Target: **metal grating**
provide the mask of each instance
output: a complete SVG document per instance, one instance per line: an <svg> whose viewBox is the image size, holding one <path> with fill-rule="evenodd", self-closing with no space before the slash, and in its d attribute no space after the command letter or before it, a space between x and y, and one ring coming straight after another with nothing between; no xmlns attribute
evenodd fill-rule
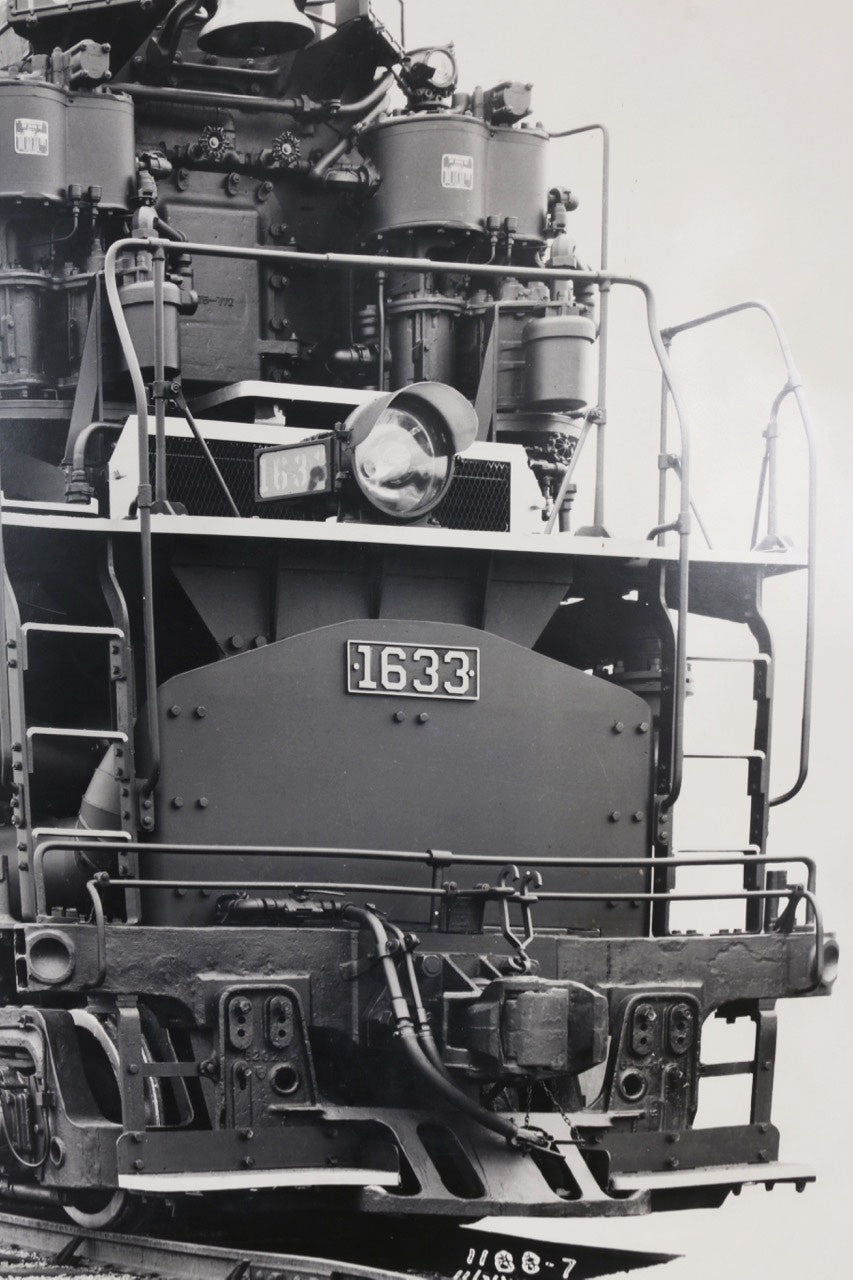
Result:
<svg viewBox="0 0 853 1280"><path fill-rule="evenodd" d="M456 461L454 478L447 495L435 510L434 517L441 527L459 529L504 532L510 529L511 467L510 462L458 457Z"/></svg>
<svg viewBox="0 0 853 1280"><path fill-rule="evenodd" d="M229 517L231 513L219 485L195 439L183 437L167 436L166 444L168 500L184 505L188 515ZM289 501L262 503L255 503L254 457L257 446L253 441L208 439L207 444L242 516L266 519L309 519L317 513L315 504ZM149 475L152 486L154 482L154 438L149 440ZM324 510L317 518L326 516Z"/></svg>
<svg viewBox="0 0 853 1280"><path fill-rule="evenodd" d="M509 531L511 464L503 461L457 458L454 479L447 495L431 517L442 527L468 530ZM266 519L325 519L328 512L314 500L255 503L254 442L239 440L207 440L208 446L221 471L242 516ZM168 436L166 443L168 492L170 501L184 505L189 515L227 517L230 513L220 488L197 442L192 438ZM154 484L154 438L149 441L149 479Z"/></svg>

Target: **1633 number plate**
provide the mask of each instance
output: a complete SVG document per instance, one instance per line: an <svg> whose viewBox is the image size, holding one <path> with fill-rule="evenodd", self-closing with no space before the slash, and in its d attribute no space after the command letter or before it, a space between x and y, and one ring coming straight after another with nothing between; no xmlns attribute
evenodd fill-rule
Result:
<svg viewBox="0 0 853 1280"><path fill-rule="evenodd" d="M457 700L478 700L480 691L479 650L474 647L439 646L414 643L391 643L351 640L347 642L347 688L349 693Z"/></svg>

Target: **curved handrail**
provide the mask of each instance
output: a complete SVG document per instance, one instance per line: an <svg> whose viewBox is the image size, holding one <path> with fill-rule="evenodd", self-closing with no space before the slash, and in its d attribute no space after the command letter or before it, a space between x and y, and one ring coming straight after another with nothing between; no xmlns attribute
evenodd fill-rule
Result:
<svg viewBox="0 0 853 1280"><path fill-rule="evenodd" d="M656 865L650 858L551 856L492 854L456 854L443 850L394 850L357 847L181 844L124 841L87 837L81 832L79 837L72 832L67 837L53 836L37 845L32 859L37 911L47 916L47 907L44 864L49 855L56 852L112 852L154 854L159 856L222 855L234 858L251 857L284 857L329 858L417 863L433 870L459 866L504 867L509 860L518 867L566 869L601 868L647 869ZM816 862L804 854L779 856L746 852L740 854L710 854L667 858L666 867L741 866L747 869L765 865L801 865L807 873L807 888L813 893L816 886Z"/></svg>
<svg viewBox="0 0 853 1280"><path fill-rule="evenodd" d="M815 634L816 564L816 498L817 484L816 435L800 375L795 365L785 333L773 308L762 300L750 299L664 329L661 336L668 345L677 335L748 310L757 310L767 318L774 331L787 372L787 385L773 403L776 413L786 395L793 394L797 403L807 445L808 463L807 601L800 753L797 777L791 787L768 801L770 807L782 805L798 794L807 779L809 766L812 710Z"/></svg>

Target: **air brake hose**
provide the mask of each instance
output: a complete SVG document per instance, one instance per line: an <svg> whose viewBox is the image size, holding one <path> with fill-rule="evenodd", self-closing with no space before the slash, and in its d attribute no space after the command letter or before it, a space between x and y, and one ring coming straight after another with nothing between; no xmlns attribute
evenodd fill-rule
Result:
<svg viewBox="0 0 853 1280"><path fill-rule="evenodd" d="M386 928L399 943L414 1008L414 1022L416 1031L422 1050L432 1064L445 1078L450 1079L449 1072L442 1059L434 1038L428 1015L424 1006L412 955L412 949L407 940L406 936L398 926L390 924Z"/></svg>
<svg viewBox="0 0 853 1280"><path fill-rule="evenodd" d="M538 1130L519 1126L507 1116L487 1110L471 1099L437 1068L426 1054L416 1032L408 1003L403 993L397 970L389 952L389 939L385 926L376 913L370 909L348 904L342 910L343 917L358 921L373 933L377 952L389 994L396 1033L404 1052L414 1068L424 1080L452 1106L473 1118L479 1124L505 1138L514 1145L550 1147L553 1141L550 1136Z"/></svg>

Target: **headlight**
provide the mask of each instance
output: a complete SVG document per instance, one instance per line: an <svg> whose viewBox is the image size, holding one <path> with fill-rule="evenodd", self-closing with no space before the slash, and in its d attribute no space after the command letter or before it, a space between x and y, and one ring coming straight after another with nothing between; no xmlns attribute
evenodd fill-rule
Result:
<svg viewBox="0 0 853 1280"><path fill-rule="evenodd" d="M451 461L440 433L408 412L397 407L385 410L366 440L354 449L353 472L357 484L368 501L379 510L391 516L409 516L431 510L444 494L451 471Z"/></svg>
<svg viewBox="0 0 853 1280"><path fill-rule="evenodd" d="M445 383L417 383L393 393L379 395L357 408L334 433L295 443L261 448L256 451L255 494L256 502L304 500L347 490L351 505L354 488L359 498L383 516L400 521L415 521L433 510L446 494L453 478L455 456L470 447L478 432L478 417L469 400Z"/></svg>
<svg viewBox="0 0 853 1280"><path fill-rule="evenodd" d="M470 402L452 387L437 383L418 383L376 400L356 410L348 421L351 474L364 499L382 514L400 520L412 520L424 516L442 500L453 478L453 461L456 454L468 448L477 434L477 416Z"/></svg>

